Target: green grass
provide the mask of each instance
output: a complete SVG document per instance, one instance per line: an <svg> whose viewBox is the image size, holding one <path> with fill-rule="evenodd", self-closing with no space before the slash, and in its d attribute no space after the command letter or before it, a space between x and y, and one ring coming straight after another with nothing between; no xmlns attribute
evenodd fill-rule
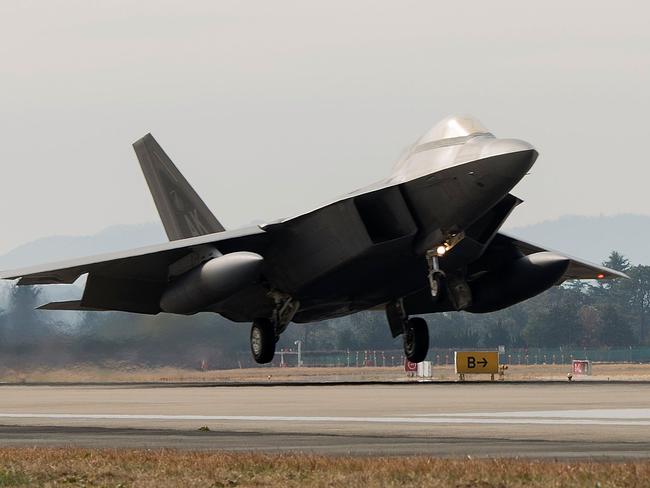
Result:
<svg viewBox="0 0 650 488"><path fill-rule="evenodd" d="M11 486L23 486L28 484L29 480L28 476L22 472L13 470L5 469L0 469L0 487Z"/></svg>

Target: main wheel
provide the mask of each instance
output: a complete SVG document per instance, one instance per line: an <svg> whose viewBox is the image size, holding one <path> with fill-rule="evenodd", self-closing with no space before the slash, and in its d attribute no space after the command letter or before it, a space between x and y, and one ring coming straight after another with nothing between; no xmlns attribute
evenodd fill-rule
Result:
<svg viewBox="0 0 650 488"><path fill-rule="evenodd" d="M251 327L250 340L251 351L255 361L260 364L265 364L271 362L274 356L275 351L275 347L277 340L273 323L267 319L256 319Z"/></svg>
<svg viewBox="0 0 650 488"><path fill-rule="evenodd" d="M405 325L403 337L404 351L405 355L410 362L418 363L425 360L429 347L429 336L428 327L426 321L419 317L414 317L407 320Z"/></svg>

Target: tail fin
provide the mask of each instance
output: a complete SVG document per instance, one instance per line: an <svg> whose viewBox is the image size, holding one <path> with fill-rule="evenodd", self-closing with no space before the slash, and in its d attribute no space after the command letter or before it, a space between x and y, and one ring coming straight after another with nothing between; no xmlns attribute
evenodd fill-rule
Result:
<svg viewBox="0 0 650 488"><path fill-rule="evenodd" d="M212 213L169 158L151 134L147 134L133 144L138 159L152 195L160 217L168 237L172 241L180 239L224 231L225 229Z"/></svg>

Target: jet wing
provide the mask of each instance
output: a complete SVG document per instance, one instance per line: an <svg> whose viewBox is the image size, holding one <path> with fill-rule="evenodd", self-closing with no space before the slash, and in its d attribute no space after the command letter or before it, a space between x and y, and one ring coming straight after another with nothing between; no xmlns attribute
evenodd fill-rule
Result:
<svg viewBox="0 0 650 488"><path fill-rule="evenodd" d="M236 230L226 231L129 250L20 269L0 271L0 279L14 280L19 279L18 285L71 284L84 274L98 272L104 275L128 276L145 280L152 280L167 276L170 265L202 246L213 245L223 253L241 250L257 250L265 240L266 232L258 226Z"/></svg>
<svg viewBox="0 0 650 488"><path fill-rule="evenodd" d="M505 233L499 232L495 238L495 241L501 241L498 243L509 243L518 249L522 254L527 255L539 252L549 251L570 259L570 263L565 273L562 277L561 282L568 280L581 279L604 279L629 278L626 274L612 269L570 256L565 253L560 252L528 242Z"/></svg>
<svg viewBox="0 0 650 488"><path fill-rule="evenodd" d="M258 226L177 240L171 242L131 250L60 262L53 264L0 272L0 279L17 280L19 285L71 284L82 275L89 274L81 302L63 302L48 304L43 308L61 310L117 310L153 314L160 312L159 301L171 274L179 274L205 261L219 252L224 254L237 251L262 252L266 244L268 234Z"/></svg>

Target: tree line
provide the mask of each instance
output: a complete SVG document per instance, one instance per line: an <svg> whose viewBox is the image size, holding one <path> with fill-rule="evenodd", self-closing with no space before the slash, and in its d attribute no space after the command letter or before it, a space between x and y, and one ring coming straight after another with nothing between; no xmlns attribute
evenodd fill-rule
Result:
<svg viewBox="0 0 650 488"><path fill-rule="evenodd" d="M200 314L191 317L167 315L145 316L114 312L53 312L34 310L45 301L40 287L7 287L0 311L0 366L9 367L39 366L64 366L75 363L116 363L147 366L172 365L194 367L202 358L215 367L235 367L239 365L251 365L248 342L249 324L235 324L215 314ZM493 347L501 344L510 347L621 347L649 345L650 283L650 266L633 265L620 253L612 252L604 265L629 274L630 280L583 282L569 282L507 309L487 314L474 314L453 312L427 315L432 347ZM401 338L392 339L382 312L363 312L348 317L311 324L292 324L282 336L277 348L293 347L296 340L303 340L303 348L310 351L353 350L395 350L401 348Z"/></svg>

